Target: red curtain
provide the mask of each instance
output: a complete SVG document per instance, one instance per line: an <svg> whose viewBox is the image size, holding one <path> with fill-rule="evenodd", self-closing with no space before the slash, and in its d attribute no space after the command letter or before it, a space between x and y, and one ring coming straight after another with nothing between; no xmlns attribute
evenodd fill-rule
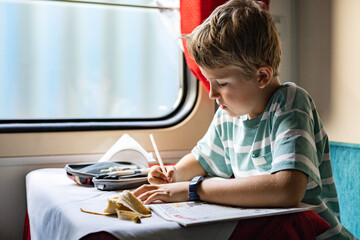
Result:
<svg viewBox="0 0 360 240"><path fill-rule="evenodd" d="M228 1L226 0L180 0L180 10L181 34L188 34L190 33L207 18L216 7ZM207 91L209 91L209 84L205 77L202 74L199 68L193 59L188 55L185 42L183 39L184 52L186 61L189 68L198 80L200 80L204 85ZM270 0L262 0L265 4L266 9L268 9Z"/></svg>

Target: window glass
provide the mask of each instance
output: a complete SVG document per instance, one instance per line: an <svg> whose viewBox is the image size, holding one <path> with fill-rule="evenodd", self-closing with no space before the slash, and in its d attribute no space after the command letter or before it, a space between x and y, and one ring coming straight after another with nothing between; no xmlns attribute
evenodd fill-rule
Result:
<svg viewBox="0 0 360 240"><path fill-rule="evenodd" d="M178 107L182 93L183 75L182 54L177 41L171 34L161 16L159 9L150 8L71 3L65 2L0 0L0 120L25 119L54 119L159 118L169 115Z"/></svg>

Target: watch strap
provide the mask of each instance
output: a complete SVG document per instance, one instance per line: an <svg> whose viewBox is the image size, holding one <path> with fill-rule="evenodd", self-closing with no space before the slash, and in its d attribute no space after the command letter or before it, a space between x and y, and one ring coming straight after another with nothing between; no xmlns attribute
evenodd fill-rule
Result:
<svg viewBox="0 0 360 240"><path fill-rule="evenodd" d="M200 198L197 192L197 189L198 185L205 179L201 176L196 176L190 181L189 188L189 200L194 201L199 201L200 199Z"/></svg>

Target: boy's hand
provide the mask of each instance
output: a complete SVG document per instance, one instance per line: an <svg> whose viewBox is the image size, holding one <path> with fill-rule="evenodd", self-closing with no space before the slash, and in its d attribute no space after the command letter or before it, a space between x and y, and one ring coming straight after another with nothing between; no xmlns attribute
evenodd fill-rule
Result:
<svg viewBox="0 0 360 240"><path fill-rule="evenodd" d="M189 182L178 182L174 183L166 184L153 185L147 184L143 185L135 190L133 194L146 204L149 204L157 200L164 202L177 202L188 201L188 196L189 192L188 190L189 186Z"/></svg>
<svg viewBox="0 0 360 240"><path fill-rule="evenodd" d="M149 171L148 176L148 180L150 184L162 184L171 183L176 181L175 177L176 173L176 168L173 166L169 166L165 167L167 172L166 174L162 172L161 167L159 166L153 166Z"/></svg>

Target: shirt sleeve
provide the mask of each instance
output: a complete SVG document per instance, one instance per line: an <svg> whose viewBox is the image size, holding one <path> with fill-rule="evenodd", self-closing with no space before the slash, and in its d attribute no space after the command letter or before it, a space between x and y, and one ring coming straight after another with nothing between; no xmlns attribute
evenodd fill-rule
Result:
<svg viewBox="0 0 360 240"><path fill-rule="evenodd" d="M321 179L319 170L319 166L321 162L322 151L318 151L314 131L314 121L312 117L311 109L306 111L295 108L284 112L278 113L278 116L274 117L273 130L271 135L272 149L272 158L273 156L271 172L273 173L281 170L294 169L301 171L308 175L317 185L321 187Z"/></svg>
<svg viewBox="0 0 360 240"><path fill-rule="evenodd" d="M232 171L230 161L226 159L222 142L221 137L221 124L219 120L221 116L218 111L215 115L213 120L208 130L204 136L197 144L193 149L192 152L195 157L199 162L208 174L219 177L228 178L232 175Z"/></svg>

